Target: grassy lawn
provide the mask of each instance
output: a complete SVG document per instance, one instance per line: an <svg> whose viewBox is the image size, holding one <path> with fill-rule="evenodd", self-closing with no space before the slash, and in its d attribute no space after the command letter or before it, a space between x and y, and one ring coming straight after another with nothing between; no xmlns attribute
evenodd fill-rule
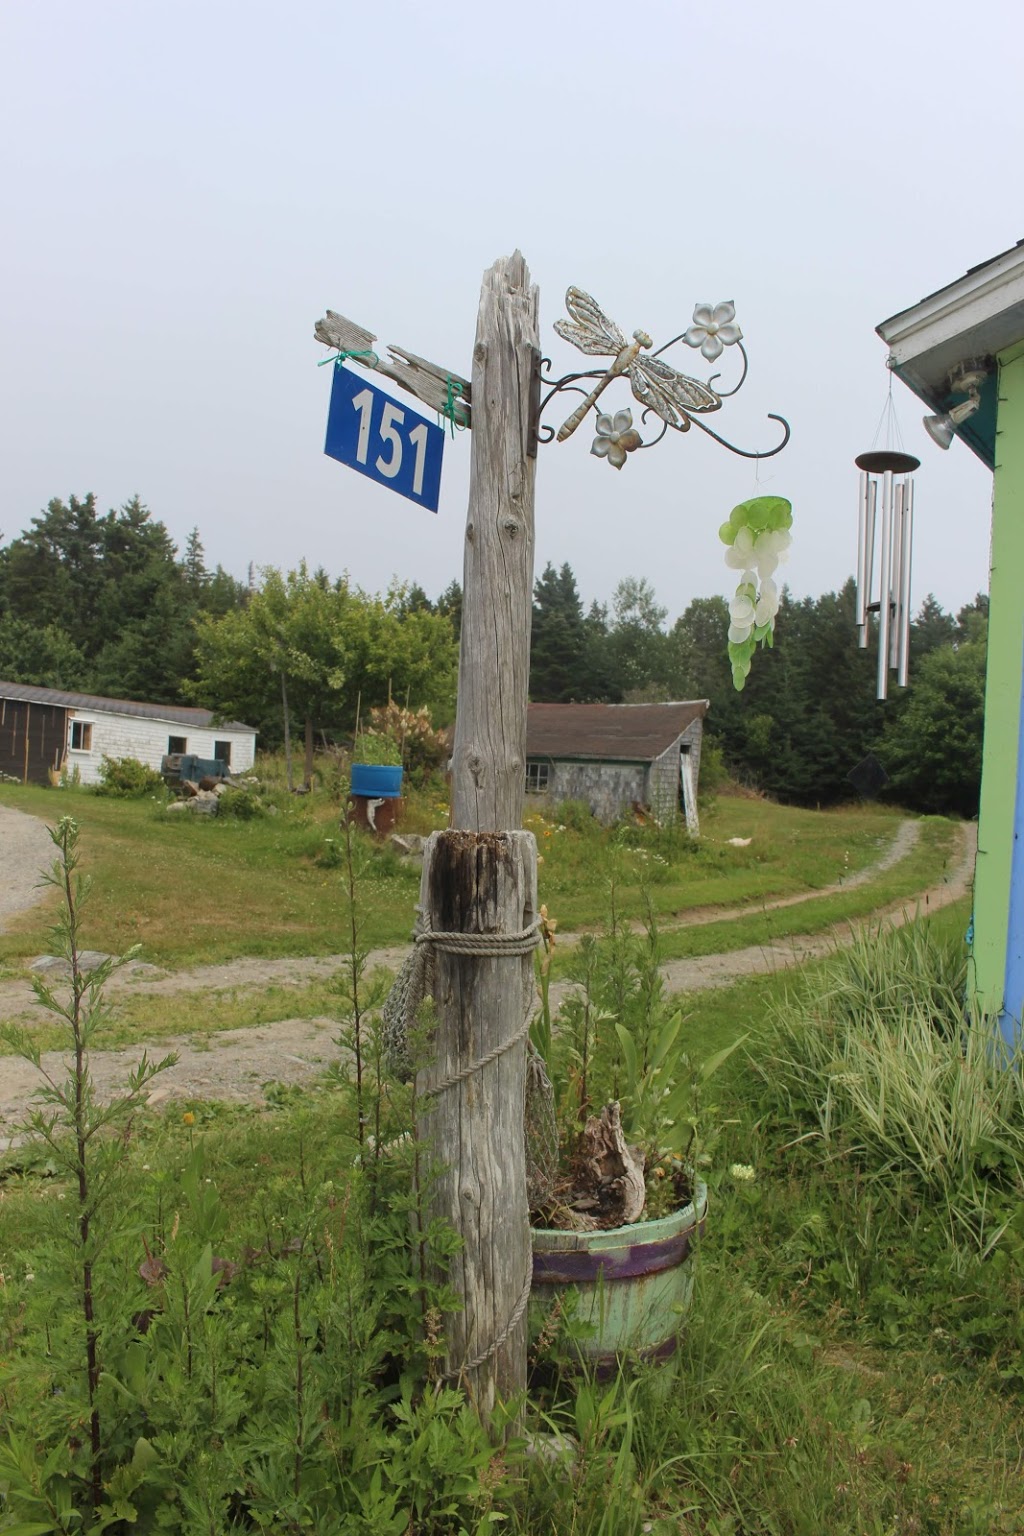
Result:
<svg viewBox="0 0 1024 1536"><path fill-rule="evenodd" d="M577 829L532 814L533 827L542 850L541 893L563 933L606 922L613 898L620 917L637 917L645 890L660 920L663 959L693 958L820 932L918 892L941 879L954 844L955 826L941 818L924 818L909 856L863 885L815 897L814 892L874 863L895 835L900 819L891 812L856 808L826 813L800 811L741 796L725 796L705 816L702 842L649 828ZM171 817L152 801L113 800L85 793L4 786L0 800L50 821L72 813L82 825L83 864L94 881L84 929L90 947L117 953L138 942L144 959L176 969L237 958L340 954L350 941L336 800L325 794L286 799L279 814L249 821ZM336 988L328 977L303 982L213 987L174 993L120 991L95 1040L100 1048L120 1048L140 1039L191 1038L195 1043L226 1030L297 1018L342 1016ZM356 841L361 945L405 944L420 884L417 868L361 839ZM0 941L0 961L11 971L48 947L52 900L17 919ZM446 820L437 795L414 799L410 820L424 832ZM790 983L787 976L752 980L729 993L739 1001L749 992L752 1006ZM61 1045L60 1031L42 1011L32 1009L30 1026L40 1050ZM720 991L695 994L694 1013L701 1020L718 1016ZM699 907L723 910L723 920L686 926L686 914ZM770 912L751 904L794 893L810 899ZM568 950L564 945L554 955L554 976L563 970ZM729 845L732 837L751 839L747 847Z"/></svg>
<svg viewBox="0 0 1024 1536"><path fill-rule="evenodd" d="M324 794L293 800L277 815L248 820L170 816L154 801L108 799L83 792L2 786L0 802L53 822L61 815L74 815L82 830L82 868L94 881L87 920L90 946L114 954L141 943L143 959L174 968L243 956L319 955L338 951L345 943L340 895L338 805ZM394 943L409 936L420 876L391 855L373 860L361 884L365 938L373 944ZM55 897L19 917L0 939L0 960L10 963L46 951Z"/></svg>
<svg viewBox="0 0 1024 1536"><path fill-rule="evenodd" d="M319 979L303 985L265 984L257 986L180 990L172 994L121 993L111 998L108 1010L95 1035L96 1047L106 1050L124 1049L140 1041L153 1043L184 1036L194 1048L202 1048L223 1031L254 1027L287 1019L342 1018L345 1012L337 987L329 980ZM60 1027L34 1004L20 1022L31 1031L32 1042L41 1050L59 1049L66 1039ZM0 1060L8 1048L0 1041Z"/></svg>
<svg viewBox="0 0 1024 1536"><path fill-rule="evenodd" d="M684 918L680 927L664 929L662 947L665 960L725 952L753 945L769 945L795 935L820 933L837 923L855 920L896 902L908 899L932 885L937 885L949 872L956 841L954 824L940 817L922 818L916 845L905 858L865 884L810 900L791 907L753 912L737 919L687 928Z"/></svg>
<svg viewBox="0 0 1024 1536"><path fill-rule="evenodd" d="M251 820L169 817L157 801L107 799L82 791L0 785L0 802L52 822L69 813L81 823L83 867L95 882L86 928L91 946L114 954L140 943L144 960L174 968L252 956L322 955L340 952L347 944L337 797L322 792L306 797L279 798L279 813ZM612 889L620 912L638 914L644 889L663 920L708 905L727 909L825 888L876 861L897 833L899 815L876 807L813 813L737 796L723 796L707 814L701 841L654 828L576 829L532 813L529 819L541 852L540 892L566 932L606 921ZM419 888L419 872L389 852L357 840L362 938L368 946L403 943L409 935ZM823 925L911 891L940 869L948 823L934 823L921 850L874 886L836 898L815 917L787 918L805 932L808 920ZM47 949L53 897L13 920L0 940L0 963L13 968ZM764 940L765 923L755 918L742 935L701 929L708 937L679 938L679 955ZM446 823L445 809L436 794L413 798L406 825L426 832ZM782 915L773 914L772 932L786 932ZM730 846L733 838L750 838L748 846Z"/></svg>
<svg viewBox="0 0 1024 1536"><path fill-rule="evenodd" d="M827 961L811 961L799 967L746 978L727 987L703 989L675 995L687 1019L681 1038L681 1047L701 1059L725 1047L741 1034L749 1034L747 1053L754 1053L766 1019L773 1010L784 1007L798 996L815 992ZM960 940L967 929L971 910L970 898L964 898L923 921L936 934ZM737 1086L744 1071L741 1057L733 1056L722 1069L722 1079L732 1079Z"/></svg>
<svg viewBox="0 0 1024 1536"><path fill-rule="evenodd" d="M543 863L540 874L541 895L567 929L598 925L606 921L612 882L622 911L640 911L642 887L647 889L658 914L680 914L702 907L730 907L827 888L875 862L895 837L901 816L896 811L874 807L845 807L825 812L804 810L746 796L723 795L702 815L701 838L692 841L682 829L640 828L624 825L608 833L583 835L546 817L528 815L525 823L535 831ZM732 844L731 839L749 840L745 847Z"/></svg>

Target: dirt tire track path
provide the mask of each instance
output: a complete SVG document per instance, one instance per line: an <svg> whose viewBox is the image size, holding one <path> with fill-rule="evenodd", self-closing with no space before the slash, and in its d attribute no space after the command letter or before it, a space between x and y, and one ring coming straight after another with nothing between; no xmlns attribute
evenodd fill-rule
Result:
<svg viewBox="0 0 1024 1536"><path fill-rule="evenodd" d="M40 903L50 888L41 884L41 871L52 867L57 853L44 822L21 811L0 804L0 933L9 918Z"/></svg>
<svg viewBox="0 0 1024 1536"><path fill-rule="evenodd" d="M198 1047L191 1036L166 1037L148 1046L143 1042L121 1050L92 1052L91 1069L98 1097L110 1096L146 1051L152 1058L176 1052L179 1061L159 1077L149 1100L154 1105L173 1099L216 1099L229 1102L260 1102L267 1083L297 1084L310 1080L344 1055L333 1037L339 1027L335 1019L321 1017L280 1021L220 1032ZM669 992L687 992L728 985L744 977L792 968L849 944L857 932L884 923L899 927L922 911L935 912L964 896L972 886L977 827L965 823L957 828L957 849L947 874L940 884L852 923L841 923L821 934L791 937L781 942L665 963L663 970ZM113 979L110 991L168 995L187 990L298 984L334 973L342 962L340 956L278 960L244 960L167 975L145 965ZM18 1127L40 1078L32 1066L19 1058L0 1055L0 1152L19 1141ZM0 1019L24 1014L33 997L25 982L0 984ZM917 835L901 828L895 843L869 873L890 867L910 850ZM397 968L408 952L406 948L374 951L370 963ZM45 1052L41 1064L52 1077L63 1077L66 1069L63 1052ZM562 982L551 989L555 1006L567 986ZM770 906L796 905L794 898L783 898ZM745 914L734 910L702 921ZM861 885L871 876L866 871L856 881ZM834 889L849 889L851 881Z"/></svg>

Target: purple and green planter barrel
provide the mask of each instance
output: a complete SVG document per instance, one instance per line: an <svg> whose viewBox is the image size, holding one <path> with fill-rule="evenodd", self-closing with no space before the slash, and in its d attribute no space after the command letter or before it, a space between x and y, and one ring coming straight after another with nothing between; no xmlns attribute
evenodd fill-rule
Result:
<svg viewBox="0 0 1024 1536"><path fill-rule="evenodd" d="M587 1362L604 1371L625 1355L638 1355L650 1359L665 1358L673 1353L692 1298L696 1251L707 1217L707 1187L699 1181L692 1203L666 1217L601 1231L586 1232L532 1229L533 1275L530 1309L531 1335L537 1336L557 1299L572 1288L577 1296L576 1317L592 1330L575 1345Z"/></svg>

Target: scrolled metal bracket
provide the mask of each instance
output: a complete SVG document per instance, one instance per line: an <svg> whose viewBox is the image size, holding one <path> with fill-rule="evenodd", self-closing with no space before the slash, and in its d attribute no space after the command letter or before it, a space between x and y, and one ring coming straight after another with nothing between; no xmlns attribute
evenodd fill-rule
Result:
<svg viewBox="0 0 1024 1536"><path fill-rule="evenodd" d="M767 417L782 424L782 440L769 449L748 450L735 445L699 418L717 410L742 387L748 372L748 358L732 303L695 306L692 326L657 349L646 332L636 330L630 342L587 293L572 286L565 297L570 319L555 321L555 332L586 353L613 358L610 366L552 376L550 359L535 357L533 378L536 406L529 437L535 453L537 444L567 439L579 426L607 387L618 377L626 378L641 408L641 427L653 416L663 423L657 435L645 441L633 422L631 409L621 410L612 415L599 412L591 452L621 469L629 453L657 445L670 429L685 433L694 425L737 456L758 460L773 457L784 449L792 434L787 420L774 412ZM727 391L720 387L718 372L703 383L663 361L663 354L679 342L698 349L707 360L714 361L726 347L735 346L743 360L739 381ZM560 428L542 424L545 411L557 394L574 393L584 397Z"/></svg>
<svg viewBox="0 0 1024 1536"><path fill-rule="evenodd" d="M528 457L536 458L538 453L540 415L541 411L542 367L544 360L538 347L531 347L530 406L530 412L526 451Z"/></svg>

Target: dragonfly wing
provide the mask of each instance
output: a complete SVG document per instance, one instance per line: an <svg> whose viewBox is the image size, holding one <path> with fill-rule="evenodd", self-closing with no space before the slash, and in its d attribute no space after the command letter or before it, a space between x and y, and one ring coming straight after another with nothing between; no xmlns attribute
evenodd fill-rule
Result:
<svg viewBox="0 0 1024 1536"><path fill-rule="evenodd" d="M645 408L650 408L671 426L678 427L688 414L717 410L721 405L721 398L710 388L699 381L681 373L656 357L638 357L629 369L631 385L635 396Z"/></svg>
<svg viewBox="0 0 1024 1536"><path fill-rule="evenodd" d="M627 344L626 338L616 324L605 315L592 297L578 288L570 287L566 295L566 307L573 319L555 321L553 327L557 334L584 352L593 355L617 355Z"/></svg>

